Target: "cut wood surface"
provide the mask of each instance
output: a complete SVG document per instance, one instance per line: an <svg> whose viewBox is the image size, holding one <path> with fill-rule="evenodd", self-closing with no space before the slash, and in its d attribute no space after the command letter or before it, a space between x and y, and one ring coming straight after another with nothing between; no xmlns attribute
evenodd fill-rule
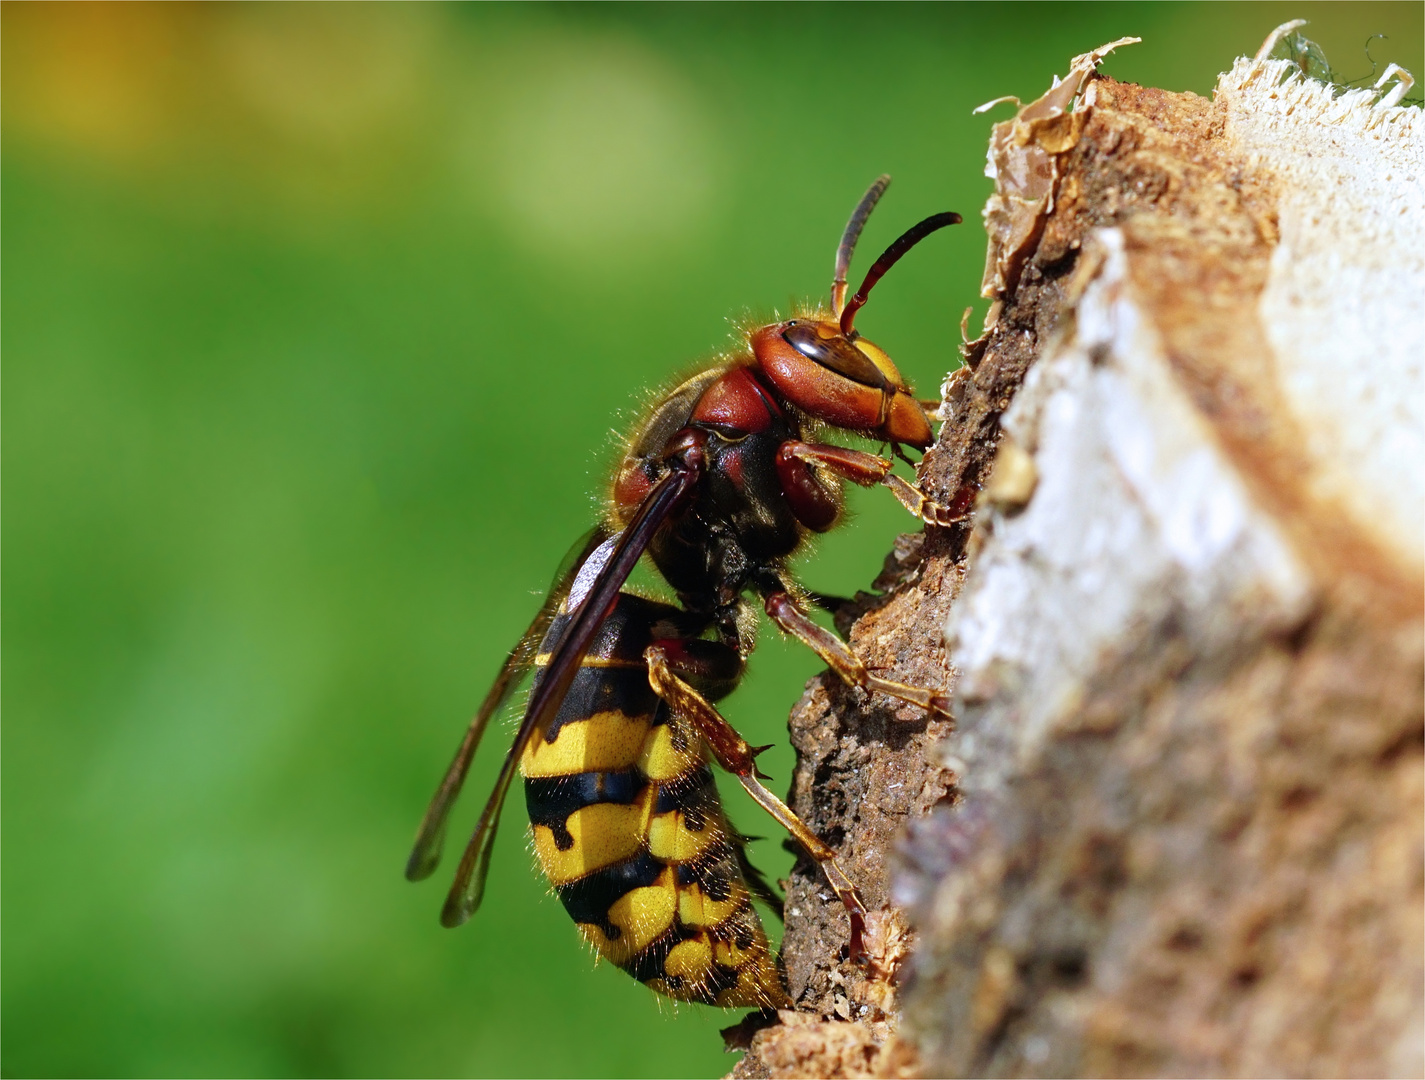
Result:
<svg viewBox="0 0 1425 1080"><path fill-rule="evenodd" d="M945 429L921 468L927 487L947 501L969 483L982 488L974 524L902 538L875 587L841 618L859 655L905 681L954 686L954 725L820 677L791 717L799 763L789 802L839 852L872 909L869 965L845 961L846 917L810 863L800 862L789 888L784 960L799 1009L756 1034L735 1075L1401 1075L1425 1074L1425 825L1425 635L1425 139L1419 107L1399 107L1399 89L1344 91L1305 79L1287 61L1240 59L1210 100L1119 83L1094 71L1109 47L1076 59L1066 78L991 134L987 331L967 348L967 374L948 380Z"/></svg>

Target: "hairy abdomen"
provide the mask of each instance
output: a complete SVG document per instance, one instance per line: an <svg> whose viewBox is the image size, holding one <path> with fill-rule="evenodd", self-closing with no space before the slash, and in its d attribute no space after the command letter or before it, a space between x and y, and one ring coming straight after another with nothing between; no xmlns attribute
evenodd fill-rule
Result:
<svg viewBox="0 0 1425 1080"><path fill-rule="evenodd" d="M700 741L651 691L641 654L661 605L624 595L577 675L548 734L529 743L521 762L536 853L544 871L581 932L599 953L644 983L669 997L730 1007L787 1005L788 999L740 867L737 836L726 821ZM561 629L557 622L549 634L555 641Z"/></svg>

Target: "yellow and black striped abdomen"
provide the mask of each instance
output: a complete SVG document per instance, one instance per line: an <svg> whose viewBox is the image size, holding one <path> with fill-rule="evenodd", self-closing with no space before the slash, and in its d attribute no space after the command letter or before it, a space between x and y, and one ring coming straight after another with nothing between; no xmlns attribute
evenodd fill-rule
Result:
<svg viewBox="0 0 1425 1080"><path fill-rule="evenodd" d="M785 1005L788 999L740 866L737 836L726 821L700 739L652 692L642 655L658 622L680 614L677 609L623 594L579 670L549 731L528 744L521 763L536 855L582 935L604 956L647 985L672 998L731 1007ZM557 642L563 618L551 628L548 640Z"/></svg>

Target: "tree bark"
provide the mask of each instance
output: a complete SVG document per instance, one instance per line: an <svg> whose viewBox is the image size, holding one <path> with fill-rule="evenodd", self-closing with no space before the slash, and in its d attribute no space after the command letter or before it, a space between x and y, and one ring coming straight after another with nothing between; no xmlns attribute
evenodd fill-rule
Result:
<svg viewBox="0 0 1425 1080"><path fill-rule="evenodd" d="M873 911L868 965L844 960L848 921L811 863L799 863L789 887L784 958L797 1011L757 1033L734 1075L1422 1075L1425 695L1425 566L1425 156L1420 109L1306 80L1286 61L1240 60L1209 100L1118 83L1094 72L1106 49L1076 59L1067 79L994 130L986 291L994 299L984 336L967 346L967 375L947 380L946 425L922 466L924 484L943 501L979 486L975 523L901 538L875 588L841 616L857 654L908 682L954 685L955 725L820 677L791 716L799 763L789 802L839 853Z"/></svg>

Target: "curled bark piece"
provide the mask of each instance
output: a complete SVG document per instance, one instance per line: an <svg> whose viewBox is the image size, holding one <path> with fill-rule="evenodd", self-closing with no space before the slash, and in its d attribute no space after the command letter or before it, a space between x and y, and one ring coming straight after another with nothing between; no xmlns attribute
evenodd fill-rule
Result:
<svg viewBox="0 0 1425 1080"><path fill-rule="evenodd" d="M983 213L989 240L981 295L998 299L1015 290L1025 259L1037 239L1045 217L1052 209L1060 156L1077 142L1085 115L1071 110L1084 84L1104 58L1120 46L1137 43L1142 39L1126 37L1073 59L1068 75L1033 103L1020 108L1014 118L993 126L985 174L997 183ZM976 109L976 113L1002 102L1016 100L1002 97Z"/></svg>

